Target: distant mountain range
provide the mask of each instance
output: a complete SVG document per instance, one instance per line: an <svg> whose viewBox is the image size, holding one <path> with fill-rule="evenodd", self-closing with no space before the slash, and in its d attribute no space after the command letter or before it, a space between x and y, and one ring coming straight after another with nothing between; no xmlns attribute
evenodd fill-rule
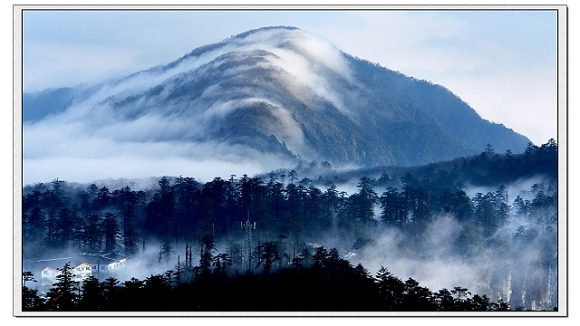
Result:
<svg viewBox="0 0 580 326"><path fill-rule="evenodd" d="M171 63L142 71L118 80L97 85L44 90L23 95L23 119L25 126L56 119L83 123L87 132L102 133L103 138L114 128L110 136L130 140L133 147L148 143L166 143L195 146L200 143L226 144L238 150L265 153L284 158L331 163L335 166L421 165L481 153L489 143L500 153L510 149L513 153L523 152L530 140L505 126L482 119L476 111L445 87L407 76L345 53L326 41L293 27L265 27L233 36L221 42L200 47Z"/></svg>

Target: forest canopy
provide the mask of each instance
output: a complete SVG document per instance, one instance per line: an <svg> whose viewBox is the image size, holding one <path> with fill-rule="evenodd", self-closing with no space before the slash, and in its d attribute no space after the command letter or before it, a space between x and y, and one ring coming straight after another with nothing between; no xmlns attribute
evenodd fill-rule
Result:
<svg viewBox="0 0 580 326"><path fill-rule="evenodd" d="M388 173L370 170L342 173L332 172L328 164L305 164L294 169L274 171L262 176L232 176L228 179L217 178L204 183L192 177L160 177L154 187L139 189L124 186L114 189L94 184L81 185L62 180L24 186L22 199L23 271L31 272L23 282L25 308L55 310L134 309L125 305L127 295L140 297L139 307L154 310L290 309L352 310L551 310L557 307L556 285L557 255L557 144L552 140L540 146L530 144L523 154L497 154L490 144L480 155ZM428 262L432 251L429 233L443 221L450 221L448 250L437 259L460 260L476 266L489 259L480 288L487 292L473 295L463 285L434 292L412 278L402 281L380 263L371 273L363 262L374 252L389 250L392 257L411 257ZM116 253L127 257L128 262L139 263L143 276L127 274L125 278L89 279L75 285L62 278L72 266L61 266L61 279L50 287L31 289L25 285L44 268L38 262L61 256L65 255ZM339 189L343 181L362 173L351 193ZM264 299L277 293L287 295L301 293L296 302ZM196 304L182 306L179 297L200 295ZM260 289L251 301L241 297L249 288ZM535 180L528 189L513 189L524 180ZM392 235L389 248L381 247L385 234ZM64 298L67 303L52 305L67 292L78 293ZM525 269L520 265L522 253L526 254ZM177 299L155 301L159 297Z"/></svg>

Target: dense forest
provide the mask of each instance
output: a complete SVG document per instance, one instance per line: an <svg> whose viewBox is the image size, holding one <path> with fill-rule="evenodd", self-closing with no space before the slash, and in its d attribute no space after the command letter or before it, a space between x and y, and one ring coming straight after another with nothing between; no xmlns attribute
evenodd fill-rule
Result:
<svg viewBox="0 0 580 326"><path fill-rule="evenodd" d="M291 265L283 268L277 267L282 260L278 251L280 242L264 242L258 252L260 272L230 275L226 272L232 261L228 254L216 253L212 235L202 238L202 248L199 264L192 268L189 277L185 268L177 268L162 274L152 275L144 280L133 278L122 283L113 277L100 281L95 277L90 277L80 284L73 281L73 268L67 263L62 268L58 280L48 292L47 297L38 296L37 291L28 287L27 282L35 281L31 273L23 274L23 310L28 311L335 311L506 311L511 308L501 299L494 303L485 295L472 294L467 288L457 287L433 292L412 278L403 281L383 267L373 276L359 263L355 268L334 249L328 250L321 246L311 252L306 248L296 257L292 259Z"/></svg>
<svg viewBox="0 0 580 326"><path fill-rule="evenodd" d="M22 201L23 310L136 310L161 311L229 310L402 311L432 311L551 310L557 308L556 282L557 260L557 145L553 139L540 146L529 144L523 154L496 153L490 144L480 155L413 168L336 172L326 163L310 162L294 169L274 171L261 176L232 176L203 183L192 177L160 177L154 187L133 189L127 185L114 189L94 184L83 185L57 179L24 187ZM429 261L433 243L427 240L434 227L443 220L453 222L444 258L458 260L477 266L488 260L479 287L486 293L473 294L462 284L434 292L410 276L405 282L380 263L372 273L367 270L365 259L378 250ZM46 289L28 287L37 274L35 262L76 253L98 253L115 252L128 256L128 262L138 262L147 275L125 275L126 279L109 278L102 280L92 277L79 284L72 281L70 264L63 266L57 283ZM356 179L356 190L349 194L339 188L353 176L367 173ZM383 234L398 234L391 247L380 247ZM517 190L517 185L530 181L531 187ZM525 256L525 268L517 264Z"/></svg>

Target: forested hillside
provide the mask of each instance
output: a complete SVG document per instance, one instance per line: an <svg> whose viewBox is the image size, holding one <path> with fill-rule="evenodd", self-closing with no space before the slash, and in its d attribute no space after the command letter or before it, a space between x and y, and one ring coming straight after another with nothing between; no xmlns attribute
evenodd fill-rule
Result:
<svg viewBox="0 0 580 326"><path fill-rule="evenodd" d="M136 306L127 306L128 298L140 297L138 309L155 310L497 310L503 309L550 310L558 306L555 291L557 264L557 144L551 140L541 146L529 145L524 154L496 153L490 144L480 155L442 163L401 170L391 174L369 170L357 179L355 190L350 193L340 189L341 184L362 171L319 173L317 177L302 176L298 173L329 171L330 167L314 164L301 169L281 170L262 176L238 176L201 183L193 177L160 177L153 188L135 189L125 186L113 189L95 184L81 184L57 179L24 187L22 200L23 270L38 276L36 261L77 253L121 252L144 274L127 275L127 279L90 280L83 283L80 297L69 298L67 304L51 306L61 294L70 292L74 285L61 278L60 288L49 289L47 305L30 303L36 309L80 309L133 310ZM391 274L389 262L400 264L395 258L415 259L426 269L433 260L460 261L478 269L474 284L455 284L436 292L418 285L423 280ZM443 223L448 226L445 248L434 257L432 231ZM381 252L389 252L378 265L375 258ZM251 286L254 295L248 301L244 296ZM37 300L32 289L26 287L26 294ZM477 284L474 296L466 289ZM194 258L186 254L194 247ZM460 274L445 276L459 280ZM105 291L97 296L95 288Z"/></svg>
<svg viewBox="0 0 580 326"><path fill-rule="evenodd" d="M127 311L231 311L235 312L270 311L356 311L360 312L377 311L461 311L477 312L510 310L509 304L500 299L494 303L487 295L472 294L467 288L457 287L432 291L410 277L404 281L391 273L387 268L381 267L374 276L360 264L355 267L348 261L340 257L339 250L317 247L312 253L306 248L285 267L280 267L282 259L279 255L280 242L266 242L258 249L259 273L231 274L227 272L232 264L231 257L223 253L216 253L212 235L202 238L202 249L199 264L195 266L179 266L162 274L151 275L143 280L135 278L122 282L111 277L101 281L95 277L90 277L80 284L73 282L73 268L67 263L60 269L62 273L45 298L38 296L38 291L28 287L27 282L35 281L32 274L26 272L23 276L23 311L106 311L110 312Z"/></svg>

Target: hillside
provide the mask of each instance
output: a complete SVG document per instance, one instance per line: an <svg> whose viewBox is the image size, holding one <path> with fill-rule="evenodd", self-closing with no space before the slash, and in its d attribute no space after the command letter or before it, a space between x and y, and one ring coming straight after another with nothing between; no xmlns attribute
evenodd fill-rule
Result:
<svg viewBox="0 0 580 326"><path fill-rule="evenodd" d="M263 164L264 170L277 168L285 160L326 161L337 166L420 165L477 154L489 143L499 152L522 153L530 140L502 125L483 120L477 112L445 87L407 76L345 53L326 41L294 27L268 27L246 32L217 43L198 48L173 62L131 75L119 80L96 85L47 90L34 94L24 94L24 153L32 151L39 140L32 137L33 131L49 128L65 137L76 138L66 132L72 128L90 132L91 140L111 142L110 146L127 147L125 153L139 153L153 143L164 149L155 155L189 158L199 155L199 148L211 147L202 153L206 156L235 162L240 157L251 157ZM80 149L87 145L80 140L89 137L85 134L70 143ZM278 159L265 164L264 154ZM69 127L53 128L49 126L62 123ZM72 156L79 155L75 148L69 148ZM45 151L51 151L51 146L44 146Z"/></svg>

